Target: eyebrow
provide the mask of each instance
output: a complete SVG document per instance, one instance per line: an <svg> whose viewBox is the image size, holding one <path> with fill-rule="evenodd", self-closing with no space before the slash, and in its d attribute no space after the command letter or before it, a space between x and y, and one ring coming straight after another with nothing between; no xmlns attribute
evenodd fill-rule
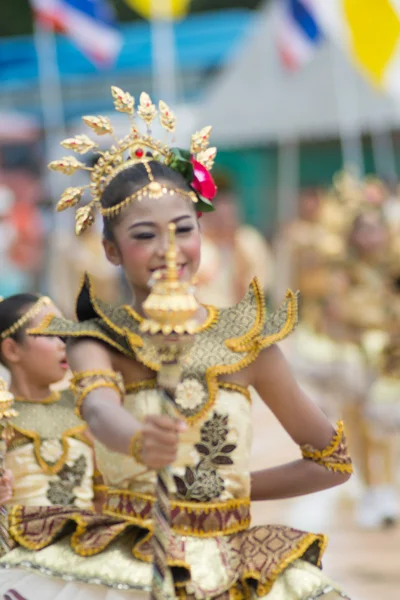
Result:
<svg viewBox="0 0 400 600"><path fill-rule="evenodd" d="M145 226L154 227L157 225L153 222L149 221L142 221L133 224L129 226L128 230L130 230L140 226ZM176 224L177 223L185 219L191 218L193 216L191 215L183 215L181 216L176 218L171 221L171 222Z"/></svg>

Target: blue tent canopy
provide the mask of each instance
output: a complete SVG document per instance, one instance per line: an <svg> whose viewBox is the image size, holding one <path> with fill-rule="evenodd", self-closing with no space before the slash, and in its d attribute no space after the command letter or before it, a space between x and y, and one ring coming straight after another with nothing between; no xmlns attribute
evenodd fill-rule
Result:
<svg viewBox="0 0 400 600"><path fill-rule="evenodd" d="M223 66L230 58L238 42L246 31L254 16L254 12L247 10L229 10L210 13L190 15L187 19L175 24L176 52L180 72L191 71L200 71L205 72ZM66 37L57 36L57 49L59 68L63 83L76 83L80 80L88 82L88 77L99 78L106 76L130 75L134 77L148 73L151 68L151 30L148 22L141 21L123 25L121 29L124 40L122 50L117 62L112 68L100 71L74 47ZM27 90L38 84L38 67L34 42L31 36L0 39L0 75L2 96L6 91Z"/></svg>

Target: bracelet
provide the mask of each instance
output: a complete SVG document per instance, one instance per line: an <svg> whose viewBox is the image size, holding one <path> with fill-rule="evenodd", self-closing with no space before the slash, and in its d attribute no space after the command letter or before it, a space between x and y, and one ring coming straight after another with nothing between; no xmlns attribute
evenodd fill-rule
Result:
<svg viewBox="0 0 400 600"><path fill-rule="evenodd" d="M142 458L143 443L143 439L142 430L138 430L132 437L129 444L129 454L134 458L136 462L140 464L144 464Z"/></svg>
<svg viewBox="0 0 400 600"><path fill-rule="evenodd" d="M125 389L123 379L121 374L110 370L94 370L75 373L71 381L71 389L76 397L75 414L82 419L83 419L81 412L83 403L88 394L96 389L103 388L109 388L115 390L121 399L125 396Z"/></svg>

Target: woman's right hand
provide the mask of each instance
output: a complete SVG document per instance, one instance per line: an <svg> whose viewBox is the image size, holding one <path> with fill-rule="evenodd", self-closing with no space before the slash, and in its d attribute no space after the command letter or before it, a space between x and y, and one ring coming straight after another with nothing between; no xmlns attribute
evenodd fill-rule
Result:
<svg viewBox="0 0 400 600"><path fill-rule="evenodd" d="M166 416L155 415L146 417L141 432L142 438L141 457L142 463L150 468L158 470L168 466L176 460L179 440L179 433L187 430L187 426L185 422Z"/></svg>
<svg viewBox="0 0 400 600"><path fill-rule="evenodd" d="M4 505L11 500L13 491L14 479L12 472L9 470L5 470L3 474L0 478L0 505Z"/></svg>

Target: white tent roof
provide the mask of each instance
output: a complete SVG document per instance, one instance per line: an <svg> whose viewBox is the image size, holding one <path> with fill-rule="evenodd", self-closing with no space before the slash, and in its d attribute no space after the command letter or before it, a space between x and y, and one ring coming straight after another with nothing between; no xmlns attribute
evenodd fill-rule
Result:
<svg viewBox="0 0 400 600"><path fill-rule="evenodd" d="M327 41L317 50L311 63L294 73L284 71L278 58L275 38L277 9L276 4L261 9L256 25L240 48L236 58L213 83L205 100L198 110L198 125L213 124L213 144L238 146L271 142L282 139L301 139L338 136L341 130L367 132L373 129L397 127L400 123L400 99L397 104L374 89L369 83L348 61L339 48Z"/></svg>

